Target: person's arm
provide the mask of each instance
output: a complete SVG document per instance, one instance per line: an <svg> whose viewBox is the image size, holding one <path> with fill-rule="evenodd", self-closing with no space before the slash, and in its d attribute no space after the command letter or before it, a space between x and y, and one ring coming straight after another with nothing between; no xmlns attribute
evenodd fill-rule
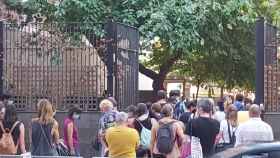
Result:
<svg viewBox="0 0 280 158"><path fill-rule="evenodd" d="M218 144L222 138L223 142L224 140L224 132L226 131L227 133L226 129L227 130L225 127L225 126L224 122L225 123L223 120L220 124L219 132L216 138L216 142L214 143Z"/></svg>
<svg viewBox="0 0 280 158"><path fill-rule="evenodd" d="M54 120L52 131L52 135L54 139L54 143L58 143L59 141L59 128L58 124L56 120Z"/></svg>
<svg viewBox="0 0 280 158"><path fill-rule="evenodd" d="M151 131L151 136L150 151L152 155L153 151L155 144L156 138L156 134L158 123L154 123L156 124L153 124Z"/></svg>
<svg viewBox="0 0 280 158"><path fill-rule="evenodd" d="M180 123L176 123L176 134L179 138L180 139L180 143L177 144L184 144L182 143L186 142L187 138L184 134L184 131L182 126L184 126L183 123L179 122Z"/></svg>
<svg viewBox="0 0 280 158"><path fill-rule="evenodd" d="M140 144L140 137L137 131L135 130L136 143L136 147L135 150L137 150Z"/></svg>
<svg viewBox="0 0 280 158"><path fill-rule="evenodd" d="M25 130L24 125L22 122L20 125L20 130L19 141L20 149L22 154L25 153L26 153L25 142Z"/></svg>
<svg viewBox="0 0 280 158"><path fill-rule="evenodd" d="M75 155L75 151L73 143L73 131L74 125L72 121L71 123L67 124L67 140L71 155Z"/></svg>

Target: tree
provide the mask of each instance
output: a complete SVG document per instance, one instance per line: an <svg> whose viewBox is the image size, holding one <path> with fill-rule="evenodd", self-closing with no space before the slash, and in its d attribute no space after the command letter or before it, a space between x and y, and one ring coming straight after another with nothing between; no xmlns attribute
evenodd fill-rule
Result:
<svg viewBox="0 0 280 158"><path fill-rule="evenodd" d="M197 52L205 58L203 59L211 58L211 69L209 72L216 75L212 75L211 79L222 86L232 87L240 84L240 86L251 85L253 77L251 75L254 71L254 63L252 59L253 45L252 34L255 17L262 14L267 15L269 10L265 7L259 7L258 3L264 2L269 0L255 0L251 1L247 0L211 0L207 1L193 0L166 0L162 1L140 0L101 0L65 0L61 1L49 0L29 0L23 3L18 0L6 0L7 4L11 7L26 14L30 17L35 14L40 14L47 18L45 22L51 21L68 22L82 22L88 25L97 32L102 33L102 25L98 25L105 22L109 18L119 22L122 22L133 25L139 28L141 35L141 41L143 49L150 47L153 52L148 59L139 65L139 71L154 80L153 84L154 92L163 88L163 81L168 73L176 69L183 67L185 63L192 61L192 54ZM149 44L157 36L159 46ZM250 70L250 75L245 71L240 74L240 70Z"/></svg>
<svg viewBox="0 0 280 158"><path fill-rule="evenodd" d="M141 72L154 80L153 87L155 91L163 88L163 82L166 76L171 70L176 61L185 53L189 53L200 41L199 34L196 29L201 21L204 17L203 13L205 7L202 6L205 4L200 1L182 1L174 0L164 1L122 0L117 1L109 0L99 1L101 0L65 0L60 3L49 3L45 0L35 1L37 0L30 0L20 7L16 6L18 10L22 10L30 16L35 13L39 13L46 16L46 22L51 20L63 22L75 22L104 23L106 19L111 18L116 21L122 22L137 26L139 29L143 38L144 43L146 43L155 37L159 37L161 42L165 44L165 58L158 63L158 72L147 68L141 64L139 66ZM100 26L95 26L96 30L100 30ZM12 2L17 0L8 0Z"/></svg>

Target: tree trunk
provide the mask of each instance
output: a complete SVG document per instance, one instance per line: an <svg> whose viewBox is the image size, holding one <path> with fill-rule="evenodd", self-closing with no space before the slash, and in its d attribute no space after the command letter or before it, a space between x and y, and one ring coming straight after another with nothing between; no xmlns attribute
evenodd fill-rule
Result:
<svg viewBox="0 0 280 158"><path fill-rule="evenodd" d="M197 85L197 88L195 100L197 101L200 88L201 83L198 79L197 83L196 87Z"/></svg>
<svg viewBox="0 0 280 158"><path fill-rule="evenodd" d="M197 86L197 89L195 99L196 101L198 99L198 95L200 87L200 86L201 85Z"/></svg>
<svg viewBox="0 0 280 158"><path fill-rule="evenodd" d="M153 89L154 95L156 95L158 90L165 90L164 85L164 81L166 77L171 70L171 69L176 62L177 61L179 60L182 54L182 53L178 51L165 62L161 65L160 64L159 73L154 72L154 71L147 68L143 65L144 64L139 63L139 72L147 76L153 80Z"/></svg>
<svg viewBox="0 0 280 158"><path fill-rule="evenodd" d="M220 98L223 99L224 95L224 85L222 85L220 91Z"/></svg>

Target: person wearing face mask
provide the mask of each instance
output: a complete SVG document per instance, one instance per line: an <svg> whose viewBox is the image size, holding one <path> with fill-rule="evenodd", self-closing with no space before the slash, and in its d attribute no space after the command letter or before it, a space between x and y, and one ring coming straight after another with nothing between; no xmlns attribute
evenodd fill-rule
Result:
<svg viewBox="0 0 280 158"><path fill-rule="evenodd" d="M80 119L81 111L78 107L71 107L68 112L68 116L64 121L64 142L67 146L69 150L71 155L74 156L80 156L79 139L78 134L78 130L75 121L76 120Z"/></svg>

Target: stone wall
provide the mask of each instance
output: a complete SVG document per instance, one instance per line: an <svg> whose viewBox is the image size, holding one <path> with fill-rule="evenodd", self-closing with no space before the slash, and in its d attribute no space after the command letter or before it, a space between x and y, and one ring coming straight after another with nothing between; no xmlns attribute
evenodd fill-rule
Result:
<svg viewBox="0 0 280 158"><path fill-rule="evenodd" d="M95 152L93 148L92 149L91 143L95 136L97 131L98 125L98 121L101 114L100 112L86 112L82 113L81 118L78 122L77 121L81 146L81 155L86 158L89 158L93 156L97 156L96 150ZM30 144L29 141L29 130L31 119L34 117L36 117L36 113L25 112L21 112L19 113L18 114L19 120L23 121L25 125L26 131L26 138L25 136L26 142L26 146L29 151ZM56 116L55 116L59 124L60 133L60 137L63 138L63 119L67 116L67 112L57 112Z"/></svg>

